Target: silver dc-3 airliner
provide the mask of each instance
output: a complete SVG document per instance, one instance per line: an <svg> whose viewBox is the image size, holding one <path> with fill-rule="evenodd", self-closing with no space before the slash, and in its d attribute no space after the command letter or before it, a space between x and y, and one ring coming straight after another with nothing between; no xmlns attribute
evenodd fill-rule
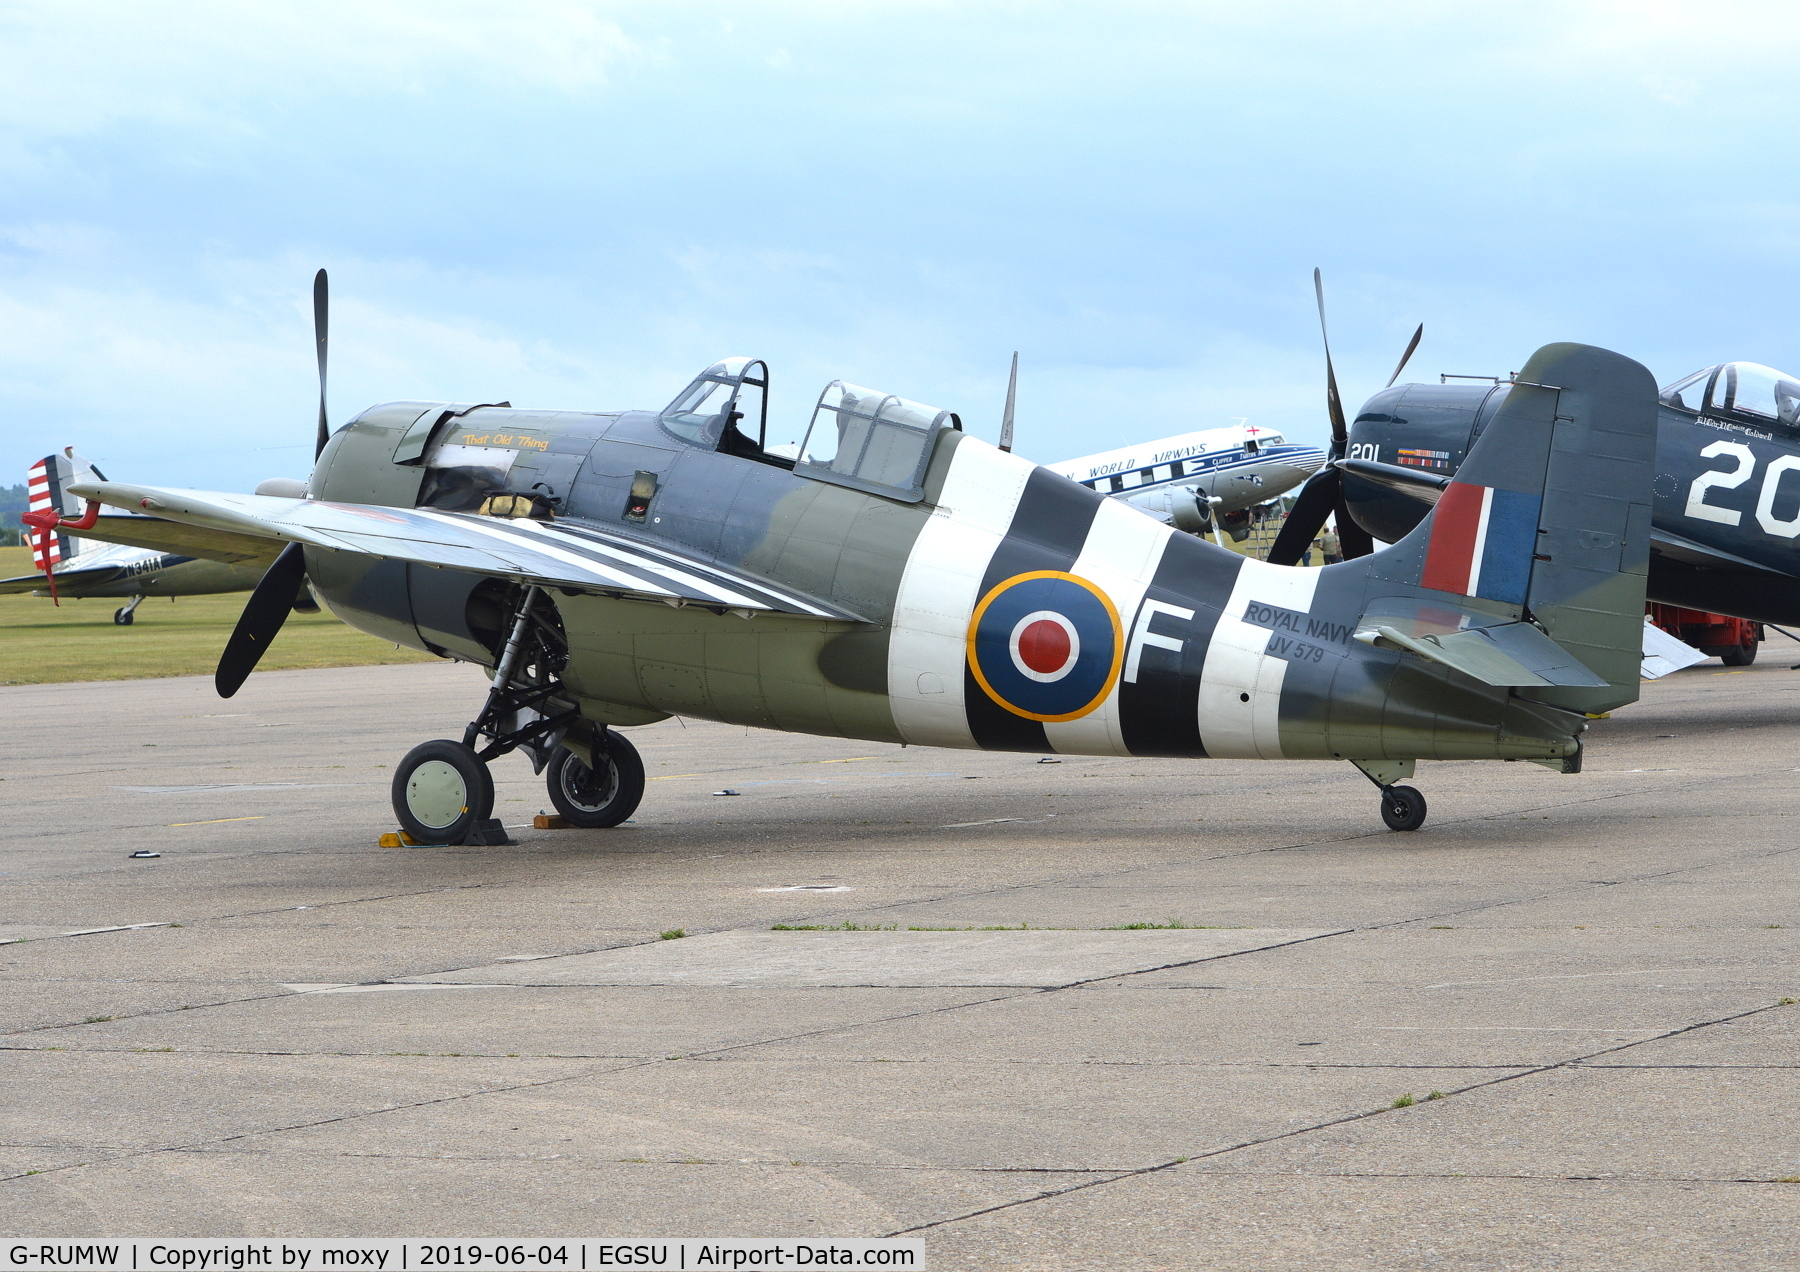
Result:
<svg viewBox="0 0 1800 1272"><path fill-rule="evenodd" d="M1245 537L1249 524L1248 510L1302 484L1328 460L1324 449L1288 443L1281 433L1245 423L1235 426L1189 432L1048 465L1050 469L1093 490L1116 497L1186 532L1205 533L1215 520L1236 539Z"/></svg>

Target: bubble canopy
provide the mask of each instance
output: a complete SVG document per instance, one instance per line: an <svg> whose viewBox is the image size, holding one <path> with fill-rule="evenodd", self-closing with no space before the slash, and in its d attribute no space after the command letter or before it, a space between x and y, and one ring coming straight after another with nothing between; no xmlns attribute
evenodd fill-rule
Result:
<svg viewBox="0 0 1800 1272"><path fill-rule="evenodd" d="M1740 361L1709 367L1686 377L1661 390L1661 399L1665 404L1701 415L1725 417L1768 428L1800 433L1800 378L1761 364Z"/></svg>
<svg viewBox="0 0 1800 1272"><path fill-rule="evenodd" d="M821 394L794 472L910 502L923 499L923 478L938 434L947 428L960 431L962 423L954 413L841 381L833 381Z"/></svg>
<svg viewBox="0 0 1800 1272"><path fill-rule="evenodd" d="M841 381L832 381L820 396L801 445L766 450L769 372L764 361L736 356L718 361L695 378L657 417L663 429L688 444L787 468L802 476L848 486L908 502L923 499L923 479L938 437L945 429L962 430L956 413Z"/></svg>

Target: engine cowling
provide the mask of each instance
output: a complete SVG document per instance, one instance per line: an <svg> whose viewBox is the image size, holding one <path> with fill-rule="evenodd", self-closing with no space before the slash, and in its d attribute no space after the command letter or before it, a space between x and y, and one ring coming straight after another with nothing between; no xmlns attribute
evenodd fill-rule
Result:
<svg viewBox="0 0 1800 1272"><path fill-rule="evenodd" d="M1211 531L1210 511L1195 487L1167 487L1124 498L1126 502L1171 526L1186 533L1201 534Z"/></svg>

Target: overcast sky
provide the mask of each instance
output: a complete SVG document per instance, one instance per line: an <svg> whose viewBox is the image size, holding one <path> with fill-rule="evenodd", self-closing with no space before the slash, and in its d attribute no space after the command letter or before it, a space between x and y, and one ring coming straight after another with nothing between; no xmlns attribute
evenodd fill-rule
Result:
<svg viewBox="0 0 1800 1272"><path fill-rule="evenodd" d="M1341 383L1352 406L1382 384L1416 322L1427 332L1407 378L1506 373L1553 339L1602 343L1646 362L1662 383L1709 362L1745 358L1800 370L1794 295L1800 240L1800 166L1794 161L1800 19L1791 3L980 3L680 3L109 2L0 0L0 484L50 449L73 443L115 478L231 490L308 469L315 408L309 280L322 264L333 281L331 423L382 400L421 399L591 409L661 407L698 368L731 353L766 357L775 380L770 429L786 441L826 381L840 377L959 411L976 434L995 435L1009 353L1020 350L1019 450L1046 461L1245 417L1299 439L1324 439L1322 372L1310 270L1324 267Z"/></svg>

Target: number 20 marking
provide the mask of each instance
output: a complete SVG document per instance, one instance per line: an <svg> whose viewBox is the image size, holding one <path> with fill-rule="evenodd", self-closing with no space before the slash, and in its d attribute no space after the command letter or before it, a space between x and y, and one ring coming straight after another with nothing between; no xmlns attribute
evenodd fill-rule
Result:
<svg viewBox="0 0 1800 1272"><path fill-rule="evenodd" d="M1685 510L1688 517L1736 527L1741 523L1742 511L1718 507L1705 501L1710 489L1732 490L1743 486L1753 474L1757 461L1749 447L1741 443L1717 440L1698 452L1703 459L1729 455L1738 462L1732 471L1713 470L1702 474L1691 483ZM1784 474L1800 470L1800 456L1784 455L1773 460L1765 470L1755 513L1756 519L1766 533L1791 539L1800 536L1800 510L1793 518L1784 520L1774 516L1773 507Z"/></svg>

